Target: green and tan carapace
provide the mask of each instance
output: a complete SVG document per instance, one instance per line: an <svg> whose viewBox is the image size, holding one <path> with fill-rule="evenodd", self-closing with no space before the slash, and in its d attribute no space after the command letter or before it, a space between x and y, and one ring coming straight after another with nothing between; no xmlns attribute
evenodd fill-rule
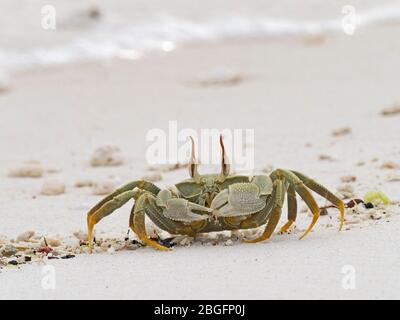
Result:
<svg viewBox="0 0 400 320"><path fill-rule="evenodd" d="M173 235L185 235L194 236L201 233L230 230L252 229L265 225L263 233L257 238L244 241L254 243L268 239L273 233L280 219L283 205L286 197L288 205L288 220L282 227L280 231L284 232L295 222L297 214L297 206L296 193L302 198L313 214L312 221L300 239L309 233L319 218L320 209L310 191L311 190L328 200L340 210L340 230L344 222L344 203L326 188L303 174L292 170L277 169L268 175L245 176L229 174L230 169L221 136L220 141L222 152L222 168L219 174L199 175L194 152L194 143L192 139L192 153L189 165L190 178L178 183L173 187L162 190L152 183L144 180L133 181L121 187L103 199L90 210L87 215L89 245L91 251L92 247L94 225L132 199L134 203L129 220L129 226L142 242L159 250L170 249L149 238L145 228L145 220L146 216L157 226Z"/></svg>

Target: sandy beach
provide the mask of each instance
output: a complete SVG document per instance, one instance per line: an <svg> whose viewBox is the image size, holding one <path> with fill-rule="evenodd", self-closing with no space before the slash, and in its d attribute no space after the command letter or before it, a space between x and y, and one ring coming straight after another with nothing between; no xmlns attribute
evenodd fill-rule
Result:
<svg viewBox="0 0 400 320"><path fill-rule="evenodd" d="M160 252L148 247L135 250L76 255L72 260L47 260L14 267L9 265L0 270L0 299L270 299L399 299L400 242L400 181L390 181L400 170L383 168L387 162L400 164L400 115L382 116L381 111L400 102L398 86L400 82L400 24L382 24L360 30L353 35L331 34L315 37L286 37L267 39L231 40L181 45L171 52L154 52L138 60L112 59L21 72L11 76L9 90L0 95L0 234L10 239L27 230L51 237L69 237L78 230L86 231L86 212L103 196L93 195L92 188L75 188L77 181L110 181L117 186L150 174L145 156L147 146L146 133L153 128L168 129L168 121L176 120L179 128L253 128L255 133L255 173L267 167L296 169L314 178L336 193L346 176L356 176L356 182L350 182L358 199L371 190L382 190L393 202L387 208L390 216L346 225L339 233L339 211L330 208L327 215L321 217L313 231L302 241L297 240L311 219L305 212L299 213L297 227L291 234L275 235L268 241L250 245L237 240L231 245L203 245L198 241L187 247L179 246L168 252ZM126 205L96 226L98 236L123 238L127 232L130 206ZM90 167L89 160L95 149L107 144L119 146L126 161L120 167ZM7 176L11 169L28 161L39 161L45 170L40 178L15 178ZM66 185L65 193L55 196L41 195L42 184L49 179L56 179ZM44 265L54 265L57 281L55 290L45 290L42 285ZM187 169L162 173L161 187L168 186L188 177ZM343 286L347 265L355 271L355 287L349 289ZM200 79L212 79L216 75L229 80L233 74L239 81L205 85ZM343 128L350 128L349 134L335 135L331 132ZM328 202L317 197L319 205L324 206ZM287 221L285 209L280 225ZM351 213L347 212L346 222L351 220Z"/></svg>

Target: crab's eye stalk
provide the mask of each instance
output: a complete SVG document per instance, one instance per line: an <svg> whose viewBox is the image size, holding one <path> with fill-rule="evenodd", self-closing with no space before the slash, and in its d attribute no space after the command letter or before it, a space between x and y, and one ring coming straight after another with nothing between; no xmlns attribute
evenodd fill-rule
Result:
<svg viewBox="0 0 400 320"><path fill-rule="evenodd" d="M195 155L195 146L194 141L192 137L190 137L190 138L192 145L191 152L191 156L188 169L189 169L189 173L191 178L192 178L196 181L198 181L200 180L200 176L197 169L198 166L197 161Z"/></svg>
<svg viewBox="0 0 400 320"><path fill-rule="evenodd" d="M220 135L220 143L222 151L222 153L221 172L219 177L219 181L223 182L229 174L230 172L230 163L228 158L226 154L225 147L223 141L222 135Z"/></svg>

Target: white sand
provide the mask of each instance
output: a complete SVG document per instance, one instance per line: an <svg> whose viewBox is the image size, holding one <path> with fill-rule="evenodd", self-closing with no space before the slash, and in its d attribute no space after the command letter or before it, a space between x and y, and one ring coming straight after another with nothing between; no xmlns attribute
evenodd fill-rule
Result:
<svg viewBox="0 0 400 320"><path fill-rule="evenodd" d="M400 182L386 182L386 176L397 171L379 169L384 161L400 161L400 117L383 118L379 114L381 109L399 101L400 59L399 26L390 25L361 31L354 37L339 36L311 45L300 39L230 42L221 44L193 45L169 54L150 56L135 62L110 62L50 69L22 74L12 78L12 91L0 95L0 235L15 237L21 232L33 229L40 233L65 236L85 227L85 213L100 197L91 195L90 189L75 189L73 184L84 177L98 181L110 178L118 185L147 174L144 153L146 148L145 133L154 126L166 129L168 120L178 120L179 128L255 128L256 169L270 165L302 171L334 190L340 185L340 177L351 174L358 177L354 185L357 197L377 187L394 200L400 200ZM333 228L324 228L330 217L322 217L314 231L302 241L297 240L300 233L273 237L269 242L253 245L237 243L233 247L196 245L163 254L150 248L110 254L81 255L72 260L48 261L56 267L57 289L47 291L42 289L42 265L34 264L0 271L0 298L147 298L164 299L218 298L269 299L292 298L399 298L400 240L400 219L396 214L383 221L360 224L338 234L337 211L331 210ZM94 148L108 143L120 146L128 159L123 167L91 168L88 160ZM235 86L207 88L190 85L191 80L214 73L217 69L242 73L245 81ZM41 161L46 168L57 167L62 171L37 179L8 178L6 172L15 165L30 160ZM121 236L127 231L129 205L97 225L97 232ZM44 179L51 177L64 181L68 187L65 194L51 197L39 195ZM356 290L345 290L342 286L342 267L352 265L356 272ZM159 186L168 185L186 177L186 170L166 174ZM331 137L331 130L350 125L352 134L341 137ZM305 214L299 214L298 229L302 230L310 220ZM322 153L336 158L334 162L317 160ZM358 161L365 161L365 166L355 166Z"/></svg>

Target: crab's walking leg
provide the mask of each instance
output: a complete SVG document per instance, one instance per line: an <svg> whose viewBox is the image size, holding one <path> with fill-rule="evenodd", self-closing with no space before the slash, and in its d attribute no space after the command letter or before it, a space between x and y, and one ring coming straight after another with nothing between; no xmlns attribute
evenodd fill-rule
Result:
<svg viewBox="0 0 400 320"><path fill-rule="evenodd" d="M149 238L146 232L145 224L145 220L146 208L149 204L148 194L144 193L137 200L133 209L133 215L131 215L130 227L131 227L141 241L148 245L153 247L156 249L163 251L167 251L170 249L161 245L155 241Z"/></svg>
<svg viewBox="0 0 400 320"><path fill-rule="evenodd" d="M295 190L300 196L304 201L311 211L313 215L312 221L304 233L299 239L302 239L310 232L317 221L320 215L320 210L318 205L314 198L310 192L306 187L302 181L293 173L286 170L278 169L271 174L279 178L283 176Z"/></svg>
<svg viewBox="0 0 400 320"><path fill-rule="evenodd" d="M341 200L326 188L320 184L314 181L313 179L309 178L303 174L295 171L290 171L293 173L302 180L303 183L309 188L321 196L329 201L333 204L339 209L340 213L340 226L339 230L341 230L343 226L344 222L344 215L345 207L343 201Z"/></svg>
<svg viewBox="0 0 400 320"><path fill-rule="evenodd" d="M254 243L266 240L270 238L274 231L278 223L280 218L285 196L285 187L283 182L280 178L274 181L274 187L271 201L273 201L273 207L267 224L262 235L256 239L248 240L244 240L245 242L250 243Z"/></svg>
<svg viewBox="0 0 400 320"><path fill-rule="evenodd" d="M280 232L286 232L295 221L297 216L297 204L296 195L294 187L291 184L288 188L287 192L288 210L288 221L285 225L281 227Z"/></svg>
<svg viewBox="0 0 400 320"><path fill-rule="evenodd" d="M89 249L92 253L93 237L93 233L94 225L100 221L103 218L110 214L114 211L119 208L131 199L132 199L135 193L134 189L137 188L147 190L153 193L158 193L160 189L151 183L142 180L138 180L127 184L123 186L104 198L98 203L88 212L87 217L88 233Z"/></svg>
<svg viewBox="0 0 400 320"><path fill-rule="evenodd" d="M175 221L168 218L163 214L163 207L158 206L156 202L156 197L150 194L147 194L147 201L143 202L144 209L145 213L152 221L155 224L160 228L172 234L187 234L192 236L196 235L190 226L179 221ZM133 231L135 230L134 223L135 208L136 204L131 211L129 222L129 226ZM199 222L204 222L203 220Z"/></svg>
<svg viewBox="0 0 400 320"><path fill-rule="evenodd" d="M130 190L122 193L116 196L111 200L102 205L100 208L92 213L88 214L87 220L88 228L88 235L90 253L92 251L93 239L93 233L94 225L106 216L110 214L114 211L133 198L134 190Z"/></svg>
<svg viewBox="0 0 400 320"><path fill-rule="evenodd" d="M239 229L242 229L257 228L262 225L264 225L270 216L272 208L273 208L274 204L274 193L267 197L266 201L266 205L264 209L257 213L248 217L247 219L242 221L243 222L239 222Z"/></svg>

